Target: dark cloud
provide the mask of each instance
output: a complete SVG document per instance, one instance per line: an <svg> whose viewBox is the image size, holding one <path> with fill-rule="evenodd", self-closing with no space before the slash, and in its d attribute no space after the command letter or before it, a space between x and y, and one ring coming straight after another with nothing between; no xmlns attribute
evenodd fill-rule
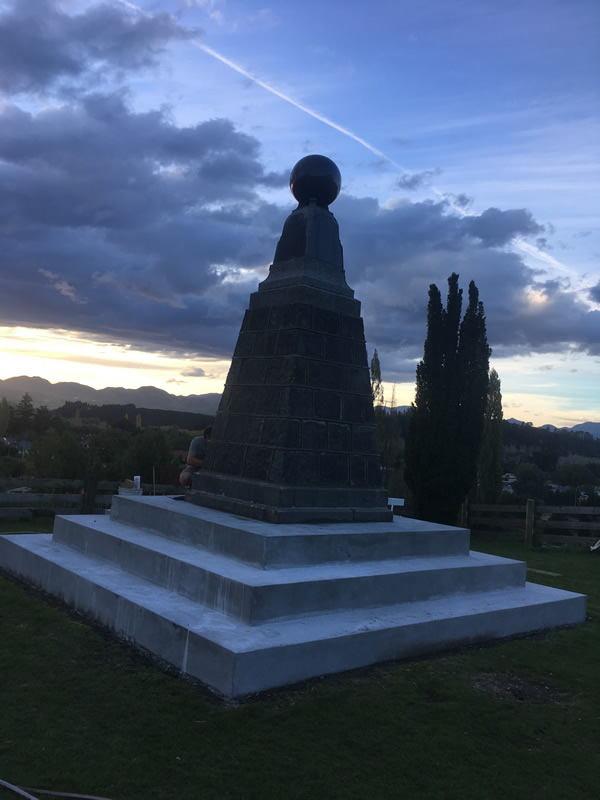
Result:
<svg viewBox="0 0 600 800"><path fill-rule="evenodd" d="M102 71L140 69L156 65L159 57L169 42L197 37L201 31L183 28L169 14L157 13L147 17L119 4L100 3L79 14L67 14L56 0L14 0L0 14L0 89L8 94L45 91L63 81L65 88L85 77L87 82L94 78L100 80Z"/></svg>
<svg viewBox="0 0 600 800"><path fill-rule="evenodd" d="M205 370L199 367L187 369L182 372L182 376L189 377L202 377L206 376Z"/></svg>
<svg viewBox="0 0 600 800"><path fill-rule="evenodd" d="M437 167L431 170L427 170L417 173L404 173L396 182L396 187L405 190L415 190L428 183L432 177L438 175L443 171Z"/></svg>
<svg viewBox="0 0 600 800"><path fill-rule="evenodd" d="M280 232L281 214L257 196L257 186L285 186L286 176L265 172L260 162L258 141L236 130L230 120L210 120L192 127L176 127L163 110L136 114L128 106L124 92L109 96L98 94L35 115L10 105L0 112L0 179L6 190L0 197L0 209L5 245L1 255L2 317L5 324L30 324L64 328L65 319L74 329L186 351L223 353L233 345L246 295L245 270L267 266Z"/></svg>
<svg viewBox="0 0 600 800"><path fill-rule="evenodd" d="M499 354L556 351L570 343L582 350L597 352L600 346L600 315L591 311L565 286L556 281L537 283L535 272L526 265L518 254L497 249L491 242L506 241L508 236L523 235L538 225L524 209L466 217L457 216L444 202L402 203L391 209L384 209L373 199L341 196L333 209L340 223L348 280L362 302L368 341L375 343L380 353L385 355L386 371L391 380L414 380L415 361L421 357L426 330L426 311L429 284L436 283L445 296L448 276L454 271L459 272L464 289L471 279L475 280L486 309L489 341ZM475 238L474 231L481 233L482 238ZM496 221L499 229L492 229Z"/></svg>
<svg viewBox="0 0 600 800"><path fill-rule="evenodd" d="M544 233L544 227L535 222L530 212L525 209L513 209L504 211L491 207L478 216L470 216L464 220L464 230L472 236L481 240L483 244L489 247L503 246L519 235L526 236Z"/></svg>
<svg viewBox="0 0 600 800"><path fill-rule="evenodd" d="M68 328L147 349L191 355L230 356L248 298L271 261L285 217L294 204L285 209L266 202L257 191L260 186L285 187L287 175L267 173L261 163L259 141L237 130L230 120L210 120L191 126L177 126L165 110L134 112L123 91L111 94L95 93L37 113L6 105L0 114L0 179L6 190L0 197L0 216L4 244L0 257L0 308L4 324ZM339 221L349 282L362 302L368 339L386 354L386 371L396 380L413 380L415 360L423 353L428 285L435 281L444 293L448 274L458 271L463 287L474 278L485 301L491 345L517 349L550 348L565 340L591 350L599 340L593 317L557 284L536 285L536 276L516 254L495 247L541 228L526 209L489 209L478 215L462 216L445 200L414 203L404 200L392 208L382 208L375 199L341 196L332 209ZM532 287L537 294L535 303L527 294Z"/></svg>
<svg viewBox="0 0 600 800"><path fill-rule="evenodd" d="M588 293L591 300L596 303L600 303L600 280L594 287L590 288Z"/></svg>
<svg viewBox="0 0 600 800"><path fill-rule="evenodd" d="M460 208L464 210L468 209L473 203L473 199L469 197L463 193L458 194L449 194L445 195L446 199L454 206Z"/></svg>
<svg viewBox="0 0 600 800"><path fill-rule="evenodd" d="M23 0L0 12L0 82L9 91L61 89L61 104L34 111L35 104L6 104L0 108L0 234L0 313L3 324L74 330L93 337L172 355L230 357L247 301L271 261L285 218L295 203L282 208L264 200L264 189L286 187L288 172L274 173L264 170L259 142L226 119L211 119L188 126L177 125L167 110L133 111L126 87L114 92L81 90L100 67L127 71L154 64L162 48L170 41L187 35L171 17L133 15L117 5L100 4L69 17L57 2ZM412 381L425 336L428 287L433 281L445 295L447 276L458 271L463 288L474 278L486 308L490 343L501 353L557 350L566 342L584 351L599 352L599 312L591 312L568 289L553 281L542 284L516 253L502 249L517 237L538 236L545 231L527 209L488 209L479 214L465 212L471 201L463 195L416 203L404 199L384 208L373 198L342 195L332 208L340 224L348 280L362 304L368 341L385 356L386 376L399 382ZM600 283L590 290L589 297L600 303Z"/></svg>

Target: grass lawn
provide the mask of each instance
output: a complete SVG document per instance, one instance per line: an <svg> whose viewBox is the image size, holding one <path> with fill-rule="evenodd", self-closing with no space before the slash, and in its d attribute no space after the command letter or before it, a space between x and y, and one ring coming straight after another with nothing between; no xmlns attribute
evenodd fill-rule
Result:
<svg viewBox="0 0 600 800"><path fill-rule="evenodd" d="M0 519L0 534L5 533L17 533L21 532L42 533L52 533L54 524L54 517L48 516L46 517L33 517L29 519L14 520Z"/></svg>
<svg viewBox="0 0 600 800"><path fill-rule="evenodd" d="M221 705L199 686L161 671L126 646L2 576L0 580L0 778L22 786L98 795L117 800L177 800L301 798L391 798L532 799L583 800L597 796L600 734L600 586L600 553L526 550L520 544L472 542L475 549L528 561L530 580L589 594L589 620L581 626L412 662L402 662L310 682L235 705ZM0 789L0 799L16 797Z"/></svg>

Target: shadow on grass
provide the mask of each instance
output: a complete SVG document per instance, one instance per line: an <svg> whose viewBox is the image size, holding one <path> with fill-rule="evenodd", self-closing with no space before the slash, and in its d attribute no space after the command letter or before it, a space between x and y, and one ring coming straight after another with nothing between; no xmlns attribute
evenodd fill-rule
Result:
<svg viewBox="0 0 600 800"><path fill-rule="evenodd" d="M579 800L595 796L600 697L596 672L600 657L598 563L595 554L524 550L519 544L472 542L475 549L527 561L531 568L555 573L555 577L531 573L535 581L589 594L591 619L581 626L409 662L402 662L315 680L262 695L242 704L221 704L201 687L163 670L134 650L56 604L2 576L0 580L1 639L0 662L0 748L1 778L21 785L106 796L114 800L228 798L478 798L555 798Z"/></svg>

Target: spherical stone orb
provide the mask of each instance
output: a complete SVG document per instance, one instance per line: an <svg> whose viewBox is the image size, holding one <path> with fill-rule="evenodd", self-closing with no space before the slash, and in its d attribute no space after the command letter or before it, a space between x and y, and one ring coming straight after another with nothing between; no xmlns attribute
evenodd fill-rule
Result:
<svg viewBox="0 0 600 800"><path fill-rule="evenodd" d="M309 155L297 162L290 175L290 186L292 193L301 206L309 203L310 199L315 199L318 205L326 207L336 199L341 189L341 174L336 164L330 159L321 155Z"/></svg>

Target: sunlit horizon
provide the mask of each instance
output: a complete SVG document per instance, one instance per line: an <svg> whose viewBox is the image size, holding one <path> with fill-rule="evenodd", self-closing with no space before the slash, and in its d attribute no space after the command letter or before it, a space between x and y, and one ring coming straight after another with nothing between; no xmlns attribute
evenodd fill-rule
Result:
<svg viewBox="0 0 600 800"><path fill-rule="evenodd" d="M189 359L145 351L128 346L97 341L85 336L66 331L41 331L30 328L0 328L0 343L3 349L3 358L0 367L0 379L23 377L40 377L52 383L73 382L97 389L112 388L136 389L152 386L173 395L188 396L222 392L230 365L230 359L208 358ZM537 384L537 393L526 388L519 390L512 384L522 382L527 375L531 376L535 359L521 359L520 366L506 362L493 362L502 383L503 409L505 419L513 418L539 426L549 424L559 427L568 427L585 422L600 422L597 410L592 403L575 408L569 406L573 399L560 393L561 382ZM394 383L383 380L385 406L409 406L414 400L415 382ZM538 375L549 374L550 370L537 366ZM189 374L204 370L205 375Z"/></svg>

